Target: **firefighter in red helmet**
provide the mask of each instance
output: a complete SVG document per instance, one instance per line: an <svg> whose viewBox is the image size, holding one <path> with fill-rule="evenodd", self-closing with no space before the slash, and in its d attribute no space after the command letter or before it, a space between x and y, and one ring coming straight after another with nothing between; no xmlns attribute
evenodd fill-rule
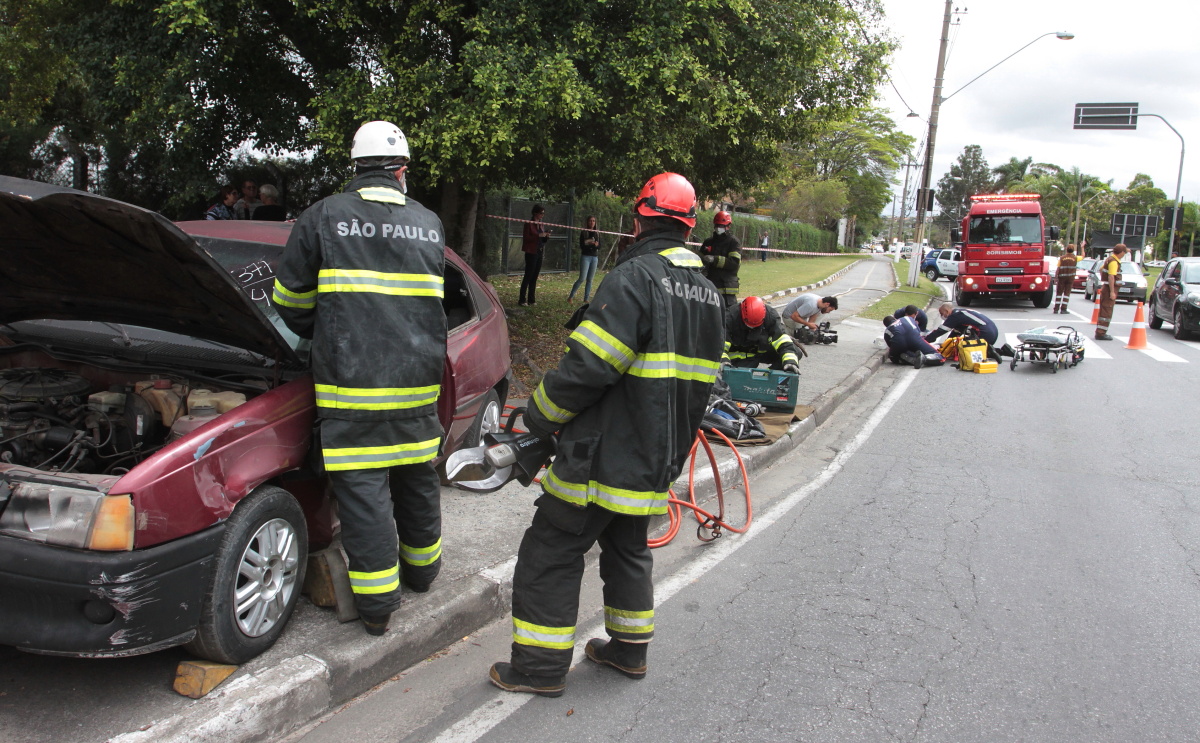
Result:
<svg viewBox="0 0 1200 743"><path fill-rule="evenodd" d="M646 538L651 515L666 513L668 489L680 473L708 403L710 390L719 370L723 337L720 294L701 273L701 261L684 244L695 224L696 197L692 185L681 175L663 172L647 181L635 205L634 226L638 238L602 281L585 315L567 340L567 351L534 391L524 420L529 430L543 439L557 437L557 454L543 478L533 520L520 545L513 581L511 662L494 663L488 674L492 683L507 691L561 696L572 657L585 552L598 542L607 639L591 638L584 649L589 659L637 680L647 673L647 646L654 633L652 559Z"/></svg>
<svg viewBox="0 0 1200 743"><path fill-rule="evenodd" d="M766 363L772 368L799 374L797 348L792 339L786 332L778 312L757 296L752 296L725 310L725 348L722 363L738 367L756 367L761 363Z"/></svg>
<svg viewBox="0 0 1200 743"><path fill-rule="evenodd" d="M725 211L718 211L713 219L714 233L702 243L699 252L704 265L704 273L713 283L721 294L726 308L736 304L739 285L738 273L741 258L739 241L730 233L731 215Z"/></svg>

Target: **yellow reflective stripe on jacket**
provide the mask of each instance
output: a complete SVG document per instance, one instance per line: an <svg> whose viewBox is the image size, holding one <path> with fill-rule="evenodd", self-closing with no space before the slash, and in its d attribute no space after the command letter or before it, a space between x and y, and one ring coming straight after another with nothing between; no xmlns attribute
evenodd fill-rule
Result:
<svg viewBox="0 0 1200 743"><path fill-rule="evenodd" d="M792 338L786 334L783 334L770 341L774 349L778 351L783 344L788 343L792 343L794 342Z"/></svg>
<svg viewBox="0 0 1200 743"><path fill-rule="evenodd" d="M562 480L555 472L552 464L543 479L542 485L546 491L559 498L575 505L585 505L590 502L614 512L629 515L649 515L666 513L668 493L664 492L629 490L606 485L590 479L586 485Z"/></svg>
<svg viewBox="0 0 1200 743"><path fill-rule="evenodd" d="M302 309L310 309L316 306L316 300L317 290L313 290L308 292L299 292L293 291L284 286L277 278L274 285L273 298L277 304L284 306Z"/></svg>
<svg viewBox="0 0 1200 743"><path fill-rule="evenodd" d="M357 192L363 200L401 205L406 205L405 194L395 189L383 187L366 187L368 188L358 189Z"/></svg>
<svg viewBox="0 0 1200 743"><path fill-rule="evenodd" d="M407 564L414 566L426 566L435 562L440 558L442 547L442 540L439 538L434 544L428 547L412 547L400 542L399 549L400 558Z"/></svg>
<svg viewBox="0 0 1200 743"><path fill-rule="evenodd" d="M440 438L420 442L383 446L369 447L323 448L322 453L326 471L368 469L418 463L432 460L436 457L440 442Z"/></svg>
<svg viewBox="0 0 1200 743"><path fill-rule="evenodd" d="M719 294L725 294L736 295L739 289L735 287L722 287L717 290Z"/></svg>
<svg viewBox="0 0 1200 743"><path fill-rule="evenodd" d="M393 591L399 589L399 562L393 567L383 571L371 572L365 572L349 571L349 576L352 592L359 594L378 594Z"/></svg>
<svg viewBox="0 0 1200 743"><path fill-rule="evenodd" d="M442 298L444 294L444 279L440 276L424 274L390 273L353 269L322 269L318 276L318 291L323 293L328 292L371 292L399 296L425 296Z"/></svg>
<svg viewBox="0 0 1200 743"><path fill-rule="evenodd" d="M729 259L730 258L735 258L739 260L741 259L741 257L740 252L734 251L733 251L728 254Z"/></svg>
<svg viewBox="0 0 1200 743"><path fill-rule="evenodd" d="M711 383L715 380L720 366L719 362L679 355L672 353L644 353L638 355L628 371L629 375L647 378L674 378Z"/></svg>
<svg viewBox="0 0 1200 743"><path fill-rule="evenodd" d="M585 320L571 334L567 340L575 340L622 373L626 371L633 362L635 354L628 346L606 331L593 321Z"/></svg>
<svg viewBox="0 0 1200 743"><path fill-rule="evenodd" d="M689 249L679 247L662 250L659 254L667 258L669 262L676 266L701 268L703 264L699 257Z"/></svg>
<svg viewBox="0 0 1200 743"><path fill-rule="evenodd" d="M552 402L545 391L544 383L540 383L533 394L532 399L535 405L542 415L552 422L562 424L568 422L576 416L576 413L562 408Z"/></svg>
<svg viewBox="0 0 1200 743"><path fill-rule="evenodd" d="M318 407L334 409L373 410L396 410L413 408L435 403L440 395L440 385L406 388L346 388L333 385L315 384L316 402Z"/></svg>
<svg viewBox="0 0 1200 743"><path fill-rule="evenodd" d="M513 641L518 644L555 649L572 649L574 644L575 627L551 627L533 624L513 617Z"/></svg>
<svg viewBox="0 0 1200 743"><path fill-rule="evenodd" d="M605 605L604 609L605 617L605 625L607 629L624 633L645 634L654 632L654 611L633 611L616 609Z"/></svg>

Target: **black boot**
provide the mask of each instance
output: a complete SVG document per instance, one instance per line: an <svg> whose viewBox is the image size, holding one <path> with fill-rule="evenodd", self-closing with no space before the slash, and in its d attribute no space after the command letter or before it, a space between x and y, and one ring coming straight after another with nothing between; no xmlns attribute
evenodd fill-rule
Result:
<svg viewBox="0 0 1200 743"><path fill-rule="evenodd" d="M422 570L420 577L411 574L417 572L417 569L409 570L402 562L401 573L402 585L409 590L419 593L424 593L428 591L432 583L440 572L441 563L440 559L428 569Z"/></svg>
<svg viewBox="0 0 1200 743"><path fill-rule="evenodd" d="M548 677L530 676L516 671L510 663L500 662L492 665L489 674L490 681L496 686L506 691L530 693L548 697L561 697L565 689L565 677Z"/></svg>
<svg viewBox="0 0 1200 743"><path fill-rule="evenodd" d="M360 614L360 617L368 634L374 636L380 636L387 632L390 616L390 614L375 615Z"/></svg>
<svg viewBox="0 0 1200 743"><path fill-rule="evenodd" d="M645 677L647 670L646 656L648 643L630 643L617 640L606 640L599 638L591 638L585 646L585 653L588 659L599 664L611 666L627 677L633 679L641 679Z"/></svg>

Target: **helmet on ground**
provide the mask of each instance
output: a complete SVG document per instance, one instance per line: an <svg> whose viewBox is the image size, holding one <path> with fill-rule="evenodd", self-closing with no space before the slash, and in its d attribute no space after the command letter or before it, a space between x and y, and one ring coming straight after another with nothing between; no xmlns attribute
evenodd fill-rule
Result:
<svg viewBox="0 0 1200 743"><path fill-rule="evenodd" d="M690 227L694 227L696 220L696 207L697 203L694 189L688 180L681 175L667 172L656 175L646 182L635 204L635 209L638 214L650 217L668 216L675 219Z"/></svg>
<svg viewBox="0 0 1200 743"><path fill-rule="evenodd" d="M714 215L713 222L714 226L729 226L731 223L731 215L725 211L719 211Z"/></svg>
<svg viewBox="0 0 1200 743"><path fill-rule="evenodd" d="M410 157L410 153L407 141L402 131L392 123L383 121L372 121L362 125L355 133L351 150L351 158L355 160L366 158L378 158L382 161Z"/></svg>
<svg viewBox="0 0 1200 743"><path fill-rule="evenodd" d="M754 328L758 327L762 325L766 316L766 308L764 303L760 297L754 296L750 296L743 300L740 305L741 316L743 321L746 326Z"/></svg>

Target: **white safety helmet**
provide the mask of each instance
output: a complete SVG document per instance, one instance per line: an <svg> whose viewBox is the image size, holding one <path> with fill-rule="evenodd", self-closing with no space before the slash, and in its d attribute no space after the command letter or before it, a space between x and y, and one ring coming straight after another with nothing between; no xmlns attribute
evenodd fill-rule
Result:
<svg viewBox="0 0 1200 743"><path fill-rule="evenodd" d="M410 156L408 144L404 134L398 127L391 123L383 121L372 121L362 125L355 133L351 150L351 158L357 161L363 159L377 159L381 162L402 158L407 160Z"/></svg>

